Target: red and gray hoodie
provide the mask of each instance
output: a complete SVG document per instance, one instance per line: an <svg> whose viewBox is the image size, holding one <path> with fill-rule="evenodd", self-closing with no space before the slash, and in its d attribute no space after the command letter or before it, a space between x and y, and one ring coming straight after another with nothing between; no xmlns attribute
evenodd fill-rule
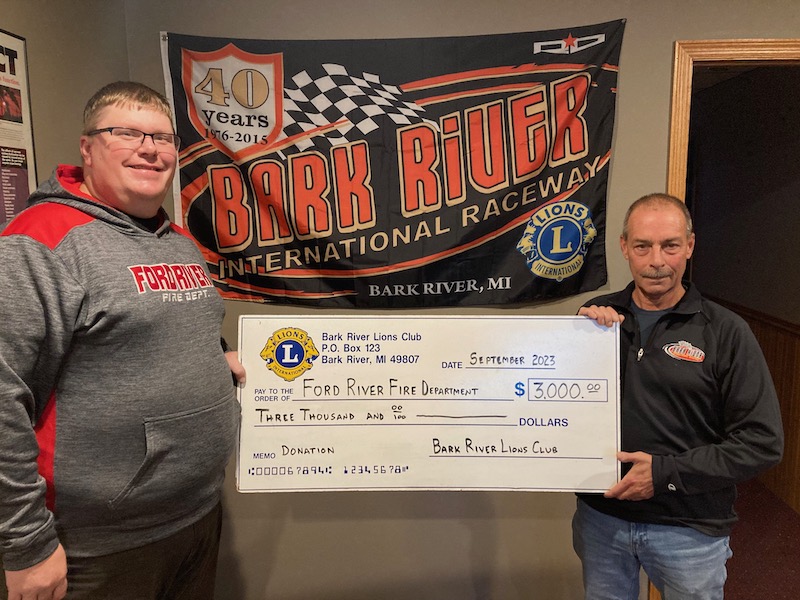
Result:
<svg viewBox="0 0 800 600"><path fill-rule="evenodd" d="M0 234L0 455L0 552L5 570L25 569L48 557L60 541L71 556L98 556L137 547L166 537L204 517L219 501L225 466L234 447L238 413L231 377L219 340L224 304L213 286L196 244L162 214L163 224L152 233L124 214L81 193L82 170L62 165L29 199L29 207L6 225Z"/></svg>

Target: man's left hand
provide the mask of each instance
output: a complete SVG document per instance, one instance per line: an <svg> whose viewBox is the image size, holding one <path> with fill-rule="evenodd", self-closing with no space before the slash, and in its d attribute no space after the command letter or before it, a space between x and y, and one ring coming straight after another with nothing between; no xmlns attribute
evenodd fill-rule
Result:
<svg viewBox="0 0 800 600"><path fill-rule="evenodd" d="M621 500L630 500L635 501L648 499L654 497L654 490L652 474L652 456L644 452L629 453L625 452L617 452L617 459L623 463L632 463L632 467L624 477L615 485L605 492L604 496L608 498L615 498Z"/></svg>

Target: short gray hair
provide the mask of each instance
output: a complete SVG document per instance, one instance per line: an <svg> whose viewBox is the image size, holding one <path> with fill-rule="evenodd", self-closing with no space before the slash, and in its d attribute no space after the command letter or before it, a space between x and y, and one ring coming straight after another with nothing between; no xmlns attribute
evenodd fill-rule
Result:
<svg viewBox="0 0 800 600"><path fill-rule="evenodd" d="M622 238L627 240L628 234L628 224L630 216L635 209L644 206L673 206L679 209L684 216L687 227L687 237L691 236L693 229L693 225L691 215L685 203L676 197L668 194L660 193L651 193L638 199L630 205L625 215L623 223Z"/></svg>

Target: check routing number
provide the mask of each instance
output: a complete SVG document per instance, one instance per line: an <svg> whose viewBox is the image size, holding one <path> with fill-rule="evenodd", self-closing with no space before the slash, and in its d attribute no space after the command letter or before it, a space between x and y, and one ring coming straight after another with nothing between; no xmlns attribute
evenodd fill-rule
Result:
<svg viewBox="0 0 800 600"><path fill-rule="evenodd" d="M619 415L619 329L606 328L585 317L420 316L281 316L240 316L239 329L240 357L247 371L247 384L239 389L242 414L237 465L237 485L240 492L325 491L332 490L471 490L604 491L618 481Z"/></svg>

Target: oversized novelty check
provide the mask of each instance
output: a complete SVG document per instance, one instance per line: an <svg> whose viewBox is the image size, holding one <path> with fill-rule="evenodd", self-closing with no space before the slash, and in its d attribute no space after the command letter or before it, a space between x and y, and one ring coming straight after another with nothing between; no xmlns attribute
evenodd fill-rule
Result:
<svg viewBox="0 0 800 600"><path fill-rule="evenodd" d="M619 415L619 337L617 328L605 328L583 317L428 316L241 316L239 326L240 355L247 372L247 384L239 390L242 413L236 482L241 492L356 490L486 490L603 491L618 481Z"/></svg>

